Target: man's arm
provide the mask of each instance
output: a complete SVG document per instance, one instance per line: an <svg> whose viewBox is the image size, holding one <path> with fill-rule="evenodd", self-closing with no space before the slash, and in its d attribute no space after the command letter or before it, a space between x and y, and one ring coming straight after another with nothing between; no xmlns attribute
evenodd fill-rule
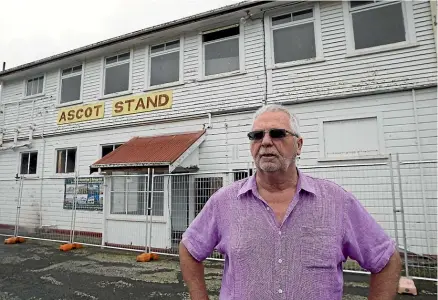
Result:
<svg viewBox="0 0 438 300"><path fill-rule="evenodd" d="M374 219L354 196L350 194L346 199L344 211L345 212L343 226L344 230L343 245L343 253L345 258L349 257L357 261L361 267L371 272L371 279L369 293L369 300L392 300L396 296L401 267L401 262L395 242Z"/></svg>
<svg viewBox="0 0 438 300"><path fill-rule="evenodd" d="M369 293L368 300L390 300L394 299L397 292L400 276L402 263L398 252L396 251L391 257L387 265L383 268L381 272L372 274L371 276L370 287Z"/></svg>
<svg viewBox="0 0 438 300"><path fill-rule="evenodd" d="M193 258L187 249L184 244L180 243L179 248L180 262L180 266L183 278L187 285L191 299L192 300L209 300L208 296L204 276L204 267L202 262L198 262L197 260Z"/></svg>

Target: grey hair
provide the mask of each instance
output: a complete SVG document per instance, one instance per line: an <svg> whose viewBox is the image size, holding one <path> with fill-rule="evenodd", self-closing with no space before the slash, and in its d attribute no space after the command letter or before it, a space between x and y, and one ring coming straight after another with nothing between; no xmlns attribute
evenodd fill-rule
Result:
<svg viewBox="0 0 438 300"><path fill-rule="evenodd" d="M265 105L261 107L254 113L253 118L253 125L255 120L255 119L265 112L282 112L286 113L289 117L291 128L294 133L301 137L298 118L293 114L285 107L281 105L275 104L268 104L270 105Z"/></svg>

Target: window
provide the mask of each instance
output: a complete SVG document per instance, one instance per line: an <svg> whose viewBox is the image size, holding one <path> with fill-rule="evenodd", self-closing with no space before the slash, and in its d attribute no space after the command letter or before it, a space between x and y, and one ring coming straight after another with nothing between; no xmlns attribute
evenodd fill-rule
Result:
<svg viewBox="0 0 438 300"><path fill-rule="evenodd" d="M125 53L105 58L104 83L104 95L107 95L127 91L129 91L130 87L130 72L131 56L129 51Z"/></svg>
<svg viewBox="0 0 438 300"><path fill-rule="evenodd" d="M326 158L352 158L356 157L379 156L384 154L384 142L381 127L380 115L370 115L368 116L360 116L325 120L320 123L320 137L321 151L320 156Z"/></svg>
<svg viewBox="0 0 438 300"><path fill-rule="evenodd" d="M149 82L150 86L162 85L167 83L178 82L180 79L180 40L173 41L153 46L150 49L150 75Z"/></svg>
<svg viewBox="0 0 438 300"><path fill-rule="evenodd" d="M274 16L271 18L272 34L272 42L274 58L274 63L276 64L316 58L319 51L316 41L318 40L316 34L319 28L315 26L315 12L313 8L308 8L306 9L300 10L285 14Z"/></svg>
<svg viewBox="0 0 438 300"><path fill-rule="evenodd" d="M76 148L70 148L68 149L63 149L57 150L57 152L56 173L71 173L75 172L76 158Z"/></svg>
<svg viewBox="0 0 438 300"><path fill-rule="evenodd" d="M240 68L239 52L241 50L239 46L240 42L240 29L238 25L224 29L211 31L202 35L203 51L203 71L205 76L231 72L239 70Z"/></svg>
<svg viewBox="0 0 438 300"><path fill-rule="evenodd" d="M38 95L43 93L44 83L44 76L39 76L41 77L37 77L27 80L26 84L26 88L25 95L28 96Z"/></svg>
<svg viewBox="0 0 438 300"><path fill-rule="evenodd" d="M81 100L81 94L82 72L82 64L74 67L69 68L61 70L61 92L60 103L65 103L73 101Z"/></svg>
<svg viewBox="0 0 438 300"><path fill-rule="evenodd" d="M350 30L349 35L349 48L357 50L382 46L406 42L414 40L414 30L410 29L410 24L412 21L411 12L411 1L378 1L351 1L344 3L344 10L348 11L348 21L347 30Z"/></svg>
<svg viewBox="0 0 438 300"><path fill-rule="evenodd" d="M154 177L142 174L120 174L118 172L111 177L111 191L110 214L137 215L150 215L151 211L153 216L164 216L164 177L160 176ZM152 208L150 211L149 209L152 203ZM153 185L153 193L152 190L152 183ZM132 176L125 176L127 175L134 175Z"/></svg>
<svg viewBox="0 0 438 300"><path fill-rule="evenodd" d="M37 152L26 152L21 154L20 174L36 174L37 168Z"/></svg>
<svg viewBox="0 0 438 300"><path fill-rule="evenodd" d="M122 145L123 144L114 144L110 145L103 145L101 149L101 153L102 153L101 157L103 157L110 153Z"/></svg>

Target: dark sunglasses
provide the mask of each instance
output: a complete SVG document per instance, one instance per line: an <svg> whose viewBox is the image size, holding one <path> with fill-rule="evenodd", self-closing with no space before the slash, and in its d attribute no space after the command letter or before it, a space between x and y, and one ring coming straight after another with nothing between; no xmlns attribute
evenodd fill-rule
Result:
<svg viewBox="0 0 438 300"><path fill-rule="evenodd" d="M292 132L285 129L279 129L273 128L275 129L264 130L260 130L252 131L247 134L248 138L253 141L256 140L261 140L264 138L265 132L269 132L269 134L270 138L275 139L280 139L286 137L287 133L293 136L298 137L298 135Z"/></svg>

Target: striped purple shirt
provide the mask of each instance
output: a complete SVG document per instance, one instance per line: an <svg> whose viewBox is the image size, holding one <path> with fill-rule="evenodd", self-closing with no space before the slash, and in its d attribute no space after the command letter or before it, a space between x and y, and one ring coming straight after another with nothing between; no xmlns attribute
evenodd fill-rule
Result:
<svg viewBox="0 0 438 300"><path fill-rule="evenodd" d="M348 257L354 259L364 268L373 273L382 270L395 250L395 243L376 222L353 195L334 183L326 180L311 177L298 170L299 177L296 193L286 213L285 219L281 225L277 222L273 211L260 196L257 190L255 176L236 182L217 191L209 200L183 235L182 242L196 260L201 261L207 258L215 248L226 257L219 300L268 300L272 299L341 300L343 292L343 282L342 263Z"/></svg>

